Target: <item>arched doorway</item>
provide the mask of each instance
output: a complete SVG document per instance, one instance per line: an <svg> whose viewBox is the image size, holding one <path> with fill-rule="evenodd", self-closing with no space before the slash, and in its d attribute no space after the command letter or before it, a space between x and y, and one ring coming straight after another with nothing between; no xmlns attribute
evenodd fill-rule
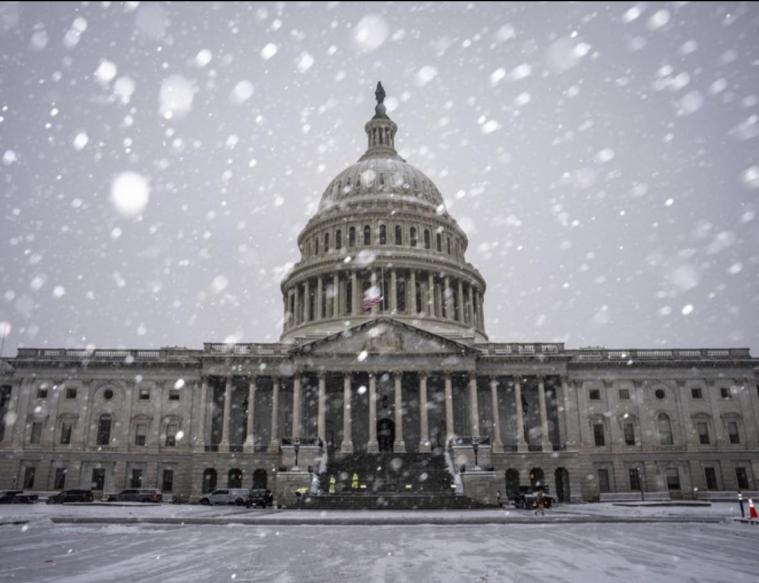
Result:
<svg viewBox="0 0 759 583"><path fill-rule="evenodd" d="M234 468L228 471L228 488L242 488L243 477L242 470Z"/></svg>
<svg viewBox="0 0 759 583"><path fill-rule="evenodd" d="M530 481L530 485L534 487L545 486L545 479L543 470L540 468L531 468L529 475Z"/></svg>
<svg viewBox="0 0 759 583"><path fill-rule="evenodd" d="M253 480L252 487L255 489L263 489L267 488L268 478L266 470L258 468L253 473Z"/></svg>
<svg viewBox="0 0 759 583"><path fill-rule="evenodd" d="M567 468L560 467L555 470L556 495L559 502L569 503L570 499L570 493L569 474Z"/></svg>
<svg viewBox="0 0 759 583"><path fill-rule="evenodd" d="M395 424L390 418L384 418L377 421L377 438L379 451L392 452L393 450L393 445L395 438Z"/></svg>
<svg viewBox="0 0 759 583"><path fill-rule="evenodd" d="M215 469L211 468L204 469L203 478L202 492L207 493L212 491L216 489L217 483L217 473Z"/></svg>
<svg viewBox="0 0 759 583"><path fill-rule="evenodd" d="M520 480L519 471L512 468L505 471L505 491L507 499L511 499L519 493Z"/></svg>

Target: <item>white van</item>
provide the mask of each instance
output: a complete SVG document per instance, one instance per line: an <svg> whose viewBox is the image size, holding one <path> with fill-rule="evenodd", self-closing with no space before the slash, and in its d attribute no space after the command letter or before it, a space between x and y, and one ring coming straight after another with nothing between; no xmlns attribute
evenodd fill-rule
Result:
<svg viewBox="0 0 759 583"><path fill-rule="evenodd" d="M200 504L207 505L226 505L230 504L245 505L250 497L250 490L242 488L241 489L227 488L225 489L217 489L203 496L200 500Z"/></svg>

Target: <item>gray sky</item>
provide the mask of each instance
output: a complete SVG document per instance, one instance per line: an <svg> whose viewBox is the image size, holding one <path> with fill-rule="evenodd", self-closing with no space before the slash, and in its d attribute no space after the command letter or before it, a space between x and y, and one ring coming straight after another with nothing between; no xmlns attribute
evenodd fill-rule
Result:
<svg viewBox="0 0 759 583"><path fill-rule="evenodd" d="M199 347L203 341L276 341L281 331L280 277L297 258L296 239L331 178L361 155L365 147L363 125L372 115L374 84L382 79L402 156L433 178L470 240L468 258L486 277L486 329L493 341L565 341L568 347L701 347L748 346L759 355L759 7L745 3L440 4L436 3L127 4L95 3L0 3L0 328L10 328L4 354L20 346Z"/></svg>

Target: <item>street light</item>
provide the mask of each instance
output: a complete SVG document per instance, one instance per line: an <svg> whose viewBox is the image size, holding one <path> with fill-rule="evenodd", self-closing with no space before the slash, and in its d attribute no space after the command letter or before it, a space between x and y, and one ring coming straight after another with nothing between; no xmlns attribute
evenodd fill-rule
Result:
<svg viewBox="0 0 759 583"><path fill-rule="evenodd" d="M474 467L475 471L479 469L478 464L478 452L480 439L476 436L472 436L472 445L474 453L475 462Z"/></svg>
<svg viewBox="0 0 759 583"><path fill-rule="evenodd" d="M293 445L295 456L295 460L294 469L298 469L298 457L300 446L300 439L296 437L293 441Z"/></svg>
<svg viewBox="0 0 759 583"><path fill-rule="evenodd" d="M636 469L638 476L639 484L641 495L641 501L645 501L644 494L644 479L643 468L641 467L637 467Z"/></svg>

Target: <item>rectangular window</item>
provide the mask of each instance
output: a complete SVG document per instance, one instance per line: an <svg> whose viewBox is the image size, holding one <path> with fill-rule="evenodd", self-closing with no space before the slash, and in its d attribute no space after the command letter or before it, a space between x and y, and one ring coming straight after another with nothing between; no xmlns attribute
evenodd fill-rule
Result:
<svg viewBox="0 0 759 583"><path fill-rule="evenodd" d="M704 470L707 490L719 490L718 486L716 474L714 467L705 467Z"/></svg>
<svg viewBox="0 0 759 583"><path fill-rule="evenodd" d="M130 483L130 488L141 488L143 479L143 469L132 469Z"/></svg>
<svg viewBox="0 0 759 583"><path fill-rule="evenodd" d="M679 473L677 468L667 468L666 477L667 475L667 485L669 490L680 490L680 484Z"/></svg>
<svg viewBox="0 0 759 583"><path fill-rule="evenodd" d="M71 443L72 431L72 424L68 422L63 422L61 426L60 444L64 445L68 445Z"/></svg>
<svg viewBox="0 0 759 583"><path fill-rule="evenodd" d="M629 475L630 491L641 491L641 484L639 472L637 468L629 468Z"/></svg>
<svg viewBox="0 0 759 583"><path fill-rule="evenodd" d="M180 399L180 391L175 389L171 389L169 392L169 400L172 401L179 401Z"/></svg>
<svg viewBox="0 0 759 583"><path fill-rule="evenodd" d="M624 423L624 434L625 444L629 446L635 446L635 432L633 423Z"/></svg>
<svg viewBox="0 0 759 583"><path fill-rule="evenodd" d="M176 435L178 431L178 425L175 423L167 423L165 445L168 447L176 447Z"/></svg>
<svg viewBox="0 0 759 583"><path fill-rule="evenodd" d="M111 419L110 417L105 415L100 418L98 425L97 439L96 444L99 445L109 445L110 441Z"/></svg>
<svg viewBox="0 0 759 583"><path fill-rule="evenodd" d="M593 429L594 435L595 446L600 447L605 446L604 424L598 423L593 425Z"/></svg>
<svg viewBox="0 0 759 583"><path fill-rule="evenodd" d="M745 467L736 467L736 476L738 488L741 490L748 490L750 486L749 485L748 475Z"/></svg>
<svg viewBox="0 0 759 583"><path fill-rule="evenodd" d="M77 397L77 389L75 388L67 388L66 391L66 399L76 399Z"/></svg>
<svg viewBox="0 0 759 583"><path fill-rule="evenodd" d="M696 424L699 437L699 444L706 445L710 443L710 439L708 427L708 422L701 421Z"/></svg>
<svg viewBox="0 0 759 583"><path fill-rule="evenodd" d="M47 386L43 386L38 388L37 393L37 399L47 399L48 391Z"/></svg>
<svg viewBox="0 0 759 583"><path fill-rule="evenodd" d="M146 446L147 424L143 423L138 423L135 427L135 446Z"/></svg>
<svg viewBox="0 0 759 583"><path fill-rule="evenodd" d="M609 475L609 471L603 468L598 470L598 474L599 488L600 492L606 493L611 491L610 484Z"/></svg>
<svg viewBox="0 0 759 583"><path fill-rule="evenodd" d="M140 388L139 393L139 400L149 400L150 398L150 390L146 388Z"/></svg>
<svg viewBox="0 0 759 583"><path fill-rule="evenodd" d="M442 236L440 233L436 233L436 247L438 252L442 252Z"/></svg>
<svg viewBox="0 0 759 583"><path fill-rule="evenodd" d="M164 469L162 476L162 492L173 492L173 485L174 473L173 469Z"/></svg>
<svg viewBox="0 0 759 583"><path fill-rule="evenodd" d="M630 396L629 389L620 389L619 392L619 400L629 400Z"/></svg>
<svg viewBox="0 0 759 583"><path fill-rule="evenodd" d="M740 438L738 429L738 425L736 421L728 421L727 426L730 444L740 444Z"/></svg>
<svg viewBox="0 0 759 583"><path fill-rule="evenodd" d="M395 245L399 245L398 246L402 245L402 228L400 225L396 225L395 228Z"/></svg>
<svg viewBox="0 0 759 583"><path fill-rule="evenodd" d="M65 481L67 470L65 468L57 467L55 473L53 489L56 490L61 490L65 489Z"/></svg>
<svg viewBox="0 0 759 583"><path fill-rule="evenodd" d="M691 390L691 394L693 399L702 399L703 397L701 388L692 388Z"/></svg>
<svg viewBox="0 0 759 583"><path fill-rule="evenodd" d="M103 491L104 487L106 472L105 468L93 468L92 472L91 483L91 488L94 490L98 490Z"/></svg>
<svg viewBox="0 0 759 583"><path fill-rule="evenodd" d="M40 444L41 438L42 426L42 422L33 422L31 427L30 444Z"/></svg>
<svg viewBox="0 0 759 583"><path fill-rule="evenodd" d="M28 489L34 489L35 473L35 466L26 466L24 471L23 484L22 486L24 490Z"/></svg>
<svg viewBox="0 0 759 583"><path fill-rule="evenodd" d="M721 387L720 390L721 398L724 399L730 399L731 397L730 389L725 387Z"/></svg>
<svg viewBox="0 0 759 583"><path fill-rule="evenodd" d="M598 389L591 389L589 392L589 399L592 400L600 400L600 390Z"/></svg>

